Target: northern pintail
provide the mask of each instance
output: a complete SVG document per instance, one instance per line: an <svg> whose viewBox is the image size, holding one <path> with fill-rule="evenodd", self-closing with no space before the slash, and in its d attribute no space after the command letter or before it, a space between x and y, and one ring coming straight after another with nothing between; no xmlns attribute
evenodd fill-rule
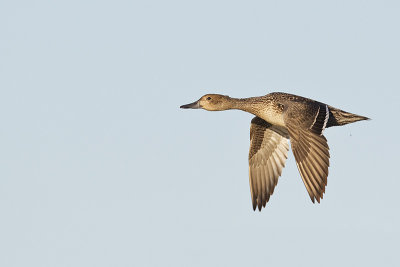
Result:
<svg viewBox="0 0 400 267"><path fill-rule="evenodd" d="M368 120L369 118L344 111L314 100L291 94L276 92L263 96L240 99L218 94L209 94L202 96L198 101L179 107L186 109L203 109L211 111L219 111L233 109L243 110L256 116L251 120L250 133L249 167L250 185L253 209L262 209L270 199L286 161L289 148L288 141L290 139L292 150L295 157L296 163L304 184L313 203L318 202L322 199L327 183L329 160L329 147L323 133L326 127L339 126L362 120Z"/></svg>

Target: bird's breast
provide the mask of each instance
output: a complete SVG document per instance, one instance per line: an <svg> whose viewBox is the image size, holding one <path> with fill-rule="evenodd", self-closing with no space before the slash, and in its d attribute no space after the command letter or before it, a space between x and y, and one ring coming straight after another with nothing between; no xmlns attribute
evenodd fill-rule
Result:
<svg viewBox="0 0 400 267"><path fill-rule="evenodd" d="M281 109L277 108L271 109L272 108L263 110L259 116L261 118L270 123L274 125L285 127L285 123L283 117L283 113Z"/></svg>

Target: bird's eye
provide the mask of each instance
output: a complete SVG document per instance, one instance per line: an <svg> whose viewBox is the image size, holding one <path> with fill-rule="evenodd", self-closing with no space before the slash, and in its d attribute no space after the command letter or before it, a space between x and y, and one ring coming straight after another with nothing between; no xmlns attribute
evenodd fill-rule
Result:
<svg viewBox="0 0 400 267"><path fill-rule="evenodd" d="M211 97L207 97L206 100L211 100Z"/></svg>

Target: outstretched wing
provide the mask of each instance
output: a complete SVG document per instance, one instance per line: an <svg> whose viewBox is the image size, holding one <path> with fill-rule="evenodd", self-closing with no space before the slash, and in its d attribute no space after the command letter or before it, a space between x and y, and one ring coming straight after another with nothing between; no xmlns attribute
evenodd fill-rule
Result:
<svg viewBox="0 0 400 267"><path fill-rule="evenodd" d="M284 120L289 133L293 153L295 157L297 166L302 178L304 184L313 203L315 203L316 198L318 204L323 197L327 183L329 160L329 147L326 139L322 134L329 118L329 110L327 105L320 103L313 103L313 105L307 106L302 106L288 107L284 114Z"/></svg>
<svg viewBox="0 0 400 267"><path fill-rule="evenodd" d="M288 144L289 133L284 128L270 124L259 117L254 117L251 122L250 135L249 167L250 185L253 208L255 210L257 206L260 211L265 206L273 192L286 161L289 147Z"/></svg>

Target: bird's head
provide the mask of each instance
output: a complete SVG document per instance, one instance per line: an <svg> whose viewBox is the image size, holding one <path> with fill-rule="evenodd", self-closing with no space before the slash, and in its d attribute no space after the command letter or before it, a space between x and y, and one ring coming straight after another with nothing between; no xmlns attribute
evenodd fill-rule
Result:
<svg viewBox="0 0 400 267"><path fill-rule="evenodd" d="M192 103L180 106L180 108L187 109L191 108L192 109L197 109L201 108L210 111L219 111L226 110L232 108L231 98L229 96L216 94L207 94L203 96L199 99L199 100Z"/></svg>

